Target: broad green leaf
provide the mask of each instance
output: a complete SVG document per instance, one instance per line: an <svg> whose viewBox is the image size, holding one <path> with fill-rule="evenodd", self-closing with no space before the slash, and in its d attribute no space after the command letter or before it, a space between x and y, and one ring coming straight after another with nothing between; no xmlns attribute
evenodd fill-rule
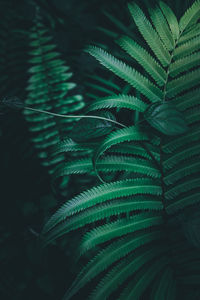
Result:
<svg viewBox="0 0 200 300"><path fill-rule="evenodd" d="M149 106L149 108L145 111L144 116L148 123L159 131L166 135L179 135L185 133L188 129L186 122L182 113L177 110L176 107L171 104L166 102L162 103L160 101Z"/></svg>

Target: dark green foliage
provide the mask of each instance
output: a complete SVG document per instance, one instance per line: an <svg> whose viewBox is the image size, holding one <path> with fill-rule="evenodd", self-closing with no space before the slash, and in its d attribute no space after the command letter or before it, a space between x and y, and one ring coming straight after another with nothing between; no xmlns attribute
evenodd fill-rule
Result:
<svg viewBox="0 0 200 300"><path fill-rule="evenodd" d="M194 288L199 290L199 272L198 215L194 217L193 213L187 214L191 207L199 208L199 177L200 165L198 161L199 155L199 100L198 96L199 74L198 60L199 50L196 40L199 34L200 1L195 1L191 7L185 12L179 21L168 5L160 1L153 9L149 8L149 18L135 2L128 5L130 12L137 27L144 40L142 45L129 36L122 36L117 43L138 63L133 66L128 63L125 56L121 59L96 46L89 46L86 50L104 66L133 88L134 94L111 94L106 97L94 100L86 111L117 108L120 116L120 110L124 108L128 111L138 111L141 117L135 125L130 123L126 128L114 130L98 143L78 144L69 139L55 147L55 153L91 149L90 157L64 164L57 169L56 178L70 174L92 172L92 163L95 170L101 173L101 179L109 172L115 175L110 182L95 186L68 200L50 219L44 227L43 234L47 244L73 230L87 227L80 248L80 256L94 248L96 254L82 269L63 299L70 299L91 280L97 278L98 282L87 299L142 299L169 299L188 299L188 294L182 294L182 288L185 287L192 292ZM136 95L134 88L141 93Z"/></svg>

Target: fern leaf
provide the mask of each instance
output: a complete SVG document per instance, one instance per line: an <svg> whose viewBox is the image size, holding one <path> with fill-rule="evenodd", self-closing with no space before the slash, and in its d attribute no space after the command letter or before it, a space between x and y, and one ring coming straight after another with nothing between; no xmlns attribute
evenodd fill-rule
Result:
<svg viewBox="0 0 200 300"><path fill-rule="evenodd" d="M141 159L136 159L123 156L109 156L98 161L97 166L98 170L101 171L106 172L125 171L139 173L155 178L160 178L161 174L152 164L145 160ZM64 163L55 170L53 178L56 179L56 178L72 174L82 174L94 171L93 168L92 160L89 158L87 159L76 160L65 164Z"/></svg>
<svg viewBox="0 0 200 300"><path fill-rule="evenodd" d="M140 46L133 40L126 36L124 36L117 41L120 46L132 57L145 69L147 73L149 73L159 86L163 86L165 83L167 76L166 72L146 50Z"/></svg>
<svg viewBox="0 0 200 300"><path fill-rule="evenodd" d="M165 46L168 50L168 51L172 51L173 50L175 45L175 41L174 40L168 24L162 12L159 7L155 7L152 9L153 8L149 8L149 12L154 26L160 38Z"/></svg>
<svg viewBox="0 0 200 300"><path fill-rule="evenodd" d="M120 129L108 135L103 141L100 145L95 151L93 157L93 159L94 167L97 162L98 158L107 150L113 146L126 141L143 141L147 140L147 136L146 136L139 131L136 126L132 126L124 129Z"/></svg>
<svg viewBox="0 0 200 300"><path fill-rule="evenodd" d="M135 300L139 300L146 289L151 283L152 281L155 277L169 262L167 258L166 257L162 257L156 260L157 261L152 262L148 268L145 266L136 274L133 281L128 284L124 291L119 299L123 300L124 299L130 300L134 299Z"/></svg>
<svg viewBox="0 0 200 300"><path fill-rule="evenodd" d="M199 126L193 126L190 130L190 132L186 134L185 135L178 138L176 138L176 143L174 142L174 138L163 146L163 151L166 153L171 153L176 150L176 149L184 146L191 142L195 142L200 140L200 131Z"/></svg>
<svg viewBox="0 0 200 300"><path fill-rule="evenodd" d="M143 245L148 244L161 237L160 232L154 232L141 234L131 240L130 237L122 238L118 241L114 242L103 250L98 253L82 270L77 277L70 288L67 293L69 299L81 289L84 285L95 277L100 273L105 270L111 265L118 260L123 258L134 250Z"/></svg>
<svg viewBox="0 0 200 300"><path fill-rule="evenodd" d="M173 214L180 210L187 208L189 206L199 203L200 199L200 193L196 192L193 192L192 195L191 195L185 197L181 197L181 199L177 200L172 203L168 205L167 205L166 209L167 213L172 214ZM198 186L199 182L198 179L196 179L192 181L192 184L194 184L194 188L196 187L200 187ZM180 189L179 190L180 192Z"/></svg>
<svg viewBox="0 0 200 300"><path fill-rule="evenodd" d="M199 18L200 12L200 1L198 0L192 4L192 5L184 14L181 18L179 24L180 31L182 32L194 23L196 23Z"/></svg>
<svg viewBox="0 0 200 300"><path fill-rule="evenodd" d="M137 110L135 111L143 112L146 110L147 106L144 102L137 98L133 96L129 95L119 94L121 95L114 95L109 97L101 98L103 99L98 99L88 107L86 111L87 112L94 110L108 108L124 108L132 110Z"/></svg>
<svg viewBox="0 0 200 300"><path fill-rule="evenodd" d="M194 87L199 84L200 69L200 68L196 70L188 73L186 75L182 75L182 76L169 82L169 83L167 86L167 97L171 98L171 97L175 96L181 92L187 91L189 89Z"/></svg>
<svg viewBox="0 0 200 300"><path fill-rule="evenodd" d="M93 247L97 245L121 236L131 233L136 232L140 230L152 227L158 225L162 224L163 220L161 216L157 216L151 213L141 213L128 219L124 219L108 224L95 228L84 235L81 247L81 254L85 253L85 251L87 251Z"/></svg>
<svg viewBox="0 0 200 300"><path fill-rule="evenodd" d="M187 176L191 175L194 173L198 173L200 170L200 162L196 161L196 159L194 159L184 163L183 162L182 166L177 169L176 167L170 171L169 175L167 175L164 177L164 181L166 185L173 184L180 179L182 179Z"/></svg>
<svg viewBox="0 0 200 300"><path fill-rule="evenodd" d="M165 194L166 199L168 200L173 199L182 193L190 191L193 189L198 188L200 185L200 179L196 178L194 179L188 179L188 181L186 182L180 183L173 187L168 190ZM200 199L196 199L196 202L200 201L198 200Z"/></svg>
<svg viewBox="0 0 200 300"><path fill-rule="evenodd" d="M136 179L116 182L108 184L104 184L86 191L75 197L62 206L51 218L45 225L43 233L47 232L57 224L62 221L67 217L92 206L99 203L103 203L103 202L121 197L125 197L142 193L142 194L146 194L159 195L162 193L160 185L152 184L152 181L150 179L143 178L141 179Z"/></svg>
<svg viewBox="0 0 200 300"><path fill-rule="evenodd" d="M200 62L200 52L197 52L193 54L185 57L181 59L177 60L173 63L170 66L170 76L173 77L174 77L183 72L187 70L189 70L188 71L194 67L195 67L199 66Z"/></svg>
<svg viewBox="0 0 200 300"><path fill-rule="evenodd" d="M107 68L113 72L118 76L127 82L132 86L137 89L143 94L152 102L159 101L162 95L162 91L158 88L145 77L139 73L139 72L127 65L123 62L117 59L105 51L103 49L92 46L91 46L85 51L87 52L93 56L102 64Z"/></svg>
<svg viewBox="0 0 200 300"><path fill-rule="evenodd" d="M200 35L200 24L198 23L194 25L192 29L191 29L186 32L184 33L186 34L182 34L179 40L179 41L178 45L183 43L185 42L189 42L189 40L191 40L197 36Z"/></svg>
<svg viewBox="0 0 200 300"><path fill-rule="evenodd" d="M193 108L191 107L196 106L199 104L199 100L200 88L197 88L193 90L186 93L185 94L175 98L172 101L173 104L176 105L179 110L183 111L189 108Z"/></svg>
<svg viewBox="0 0 200 300"><path fill-rule="evenodd" d="M197 36L191 40L185 43L184 43L176 48L174 52L174 59L179 59L191 54L199 50L200 48L200 36Z"/></svg>
<svg viewBox="0 0 200 300"><path fill-rule="evenodd" d="M71 231L82 227L86 225L109 217L115 215L119 215L123 213L130 213L131 211L138 210L143 211L148 210L152 210L157 211L163 209L163 205L161 199L157 199L153 196L146 195L144 196L140 195L136 195L133 199L131 198L123 199L123 201L119 200L115 200L108 203L102 204L100 208L100 206L91 208L79 214L74 216L68 220L59 224L51 231L44 237L45 239L43 244L46 245L53 241L59 237Z"/></svg>
<svg viewBox="0 0 200 300"><path fill-rule="evenodd" d="M168 5L162 1L160 1L159 4L162 11L168 23L172 33L173 37L175 41L178 39L179 35L179 25L176 17L174 13Z"/></svg>
<svg viewBox="0 0 200 300"><path fill-rule="evenodd" d="M198 155L200 152L200 146L199 144L195 145L190 145L189 143L188 147L186 147L182 150L172 155L167 159L163 162L163 165L166 170L170 169L176 165L177 164L187 159L189 159L193 156Z"/></svg>
<svg viewBox="0 0 200 300"><path fill-rule="evenodd" d="M145 263L149 262L156 257L163 254L166 250L165 250L161 247L152 247L150 250L146 251L141 251L139 255L137 254L130 256L124 261L121 262L108 273L107 274L98 285L93 292L89 300L92 300L97 299L95 300L107 299L112 292L128 278L136 273L141 267L145 265ZM64 300L67 300L68 298L64 298Z"/></svg>
<svg viewBox="0 0 200 300"><path fill-rule="evenodd" d="M133 18L138 28L138 29L143 36L147 43L154 53L155 55L165 68L168 65L170 61L170 55L168 51L163 44L159 37L157 33L153 28L151 24L147 19L143 12L142 11L139 7L139 6L134 3L132 3L128 5L128 7Z"/></svg>

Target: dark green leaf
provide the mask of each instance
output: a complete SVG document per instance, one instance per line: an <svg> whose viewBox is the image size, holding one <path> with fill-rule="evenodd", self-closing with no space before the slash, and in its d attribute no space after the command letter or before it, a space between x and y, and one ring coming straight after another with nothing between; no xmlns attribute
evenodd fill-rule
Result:
<svg viewBox="0 0 200 300"><path fill-rule="evenodd" d="M164 102L165 103L158 102L153 104L148 107L144 114L144 116L146 120L150 125L166 135L177 135L185 133L188 129L186 122L182 113L176 109L176 107L170 103Z"/></svg>
<svg viewBox="0 0 200 300"><path fill-rule="evenodd" d="M77 142L81 142L92 139L109 134L114 128L115 124L106 120L91 118L81 118L76 124L73 128L70 134L70 138ZM107 111L102 111L95 115L101 117L109 119L115 121L115 118L112 113L111 113Z"/></svg>

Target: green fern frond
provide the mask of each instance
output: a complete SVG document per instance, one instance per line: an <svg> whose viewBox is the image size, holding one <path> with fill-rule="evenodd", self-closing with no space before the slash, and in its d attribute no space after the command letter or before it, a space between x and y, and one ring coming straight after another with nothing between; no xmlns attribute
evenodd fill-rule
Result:
<svg viewBox="0 0 200 300"><path fill-rule="evenodd" d="M175 41L178 39L179 35L179 25L176 17L174 13L168 5L162 1L160 1L159 4L162 11L168 23L172 33L172 35Z"/></svg>
<svg viewBox="0 0 200 300"><path fill-rule="evenodd" d="M130 38L126 36L123 36L117 41L120 46L132 57L145 69L147 73L149 73L159 86L163 86L165 83L167 76L166 72L149 53L143 48Z"/></svg>
<svg viewBox="0 0 200 300"><path fill-rule="evenodd" d="M133 96L129 95L119 94L120 95L115 95L103 98L102 99L98 99L95 101L90 105L89 106L86 111L87 112L94 110L109 108L124 108L132 110L137 110L135 111L143 112L146 110L147 106L144 102L137 98Z"/></svg>
<svg viewBox="0 0 200 300"><path fill-rule="evenodd" d="M146 160L142 159L136 159L128 157L118 156L109 156L98 161L96 165L99 171L106 172L124 171L138 173L146 175L155 178L160 178L161 175L159 171L155 168L153 164ZM81 174L88 173L93 171L93 167L92 158L76 160L75 161L69 162L58 167L55 171L53 176L54 180L59 177L60 177L72 174Z"/></svg>
<svg viewBox="0 0 200 300"><path fill-rule="evenodd" d="M199 97L200 89L198 88L195 89L186 93L185 94L171 100L174 105L176 105L179 110L183 111L189 108L191 108L197 106L199 103Z"/></svg>
<svg viewBox="0 0 200 300"><path fill-rule="evenodd" d="M151 283L159 272L163 269L168 265L169 261L166 257L162 257L157 260L151 263L147 270L145 266L135 275L133 281L129 283L127 287L124 290L119 299L119 300L128 299L126 300L137 299L137 300L141 299L141 296L149 285L151 285Z"/></svg>
<svg viewBox="0 0 200 300"><path fill-rule="evenodd" d="M186 91L189 89L194 87L198 85L199 81L200 72L200 68L198 69L190 72L177 78L178 79L172 79L174 80L170 81L167 87L167 97L171 98L182 92Z"/></svg>
<svg viewBox="0 0 200 300"><path fill-rule="evenodd" d="M133 18L138 28L138 29L143 36L149 46L154 53L155 55L162 64L165 67L169 65L170 59L170 55L167 49L166 49L157 33L153 28L151 24L148 20L147 18L139 7L139 6L134 3L129 3L128 7Z"/></svg>
<svg viewBox="0 0 200 300"><path fill-rule="evenodd" d="M182 44L175 49L173 57L175 58L173 59L180 59L188 55L190 55L199 50L200 49L200 45L199 41L200 37L198 36L197 36L192 39Z"/></svg>
<svg viewBox="0 0 200 300"><path fill-rule="evenodd" d="M133 251L142 246L150 243L156 240L161 238L161 235L159 231L158 232L154 231L155 232L140 234L132 240L128 237L122 238L118 241L114 242L96 255L82 270L78 275L68 292L68 300L75 294L88 282L94 278L100 273L107 269L111 265L120 259L121 259Z"/></svg>
<svg viewBox="0 0 200 300"><path fill-rule="evenodd" d="M174 201L170 204L166 206L166 209L167 213L172 214L176 213L176 212L186 208L189 206L196 204L198 204L200 200L200 193L196 192L193 192L192 195L187 196L185 197L181 197L181 199ZM197 178L190 183L194 184L193 186L198 188L199 186L198 187L199 182ZM177 192L177 188L176 191ZM175 194L177 195L177 193ZM180 189L179 190L180 192Z"/></svg>
<svg viewBox="0 0 200 300"><path fill-rule="evenodd" d="M168 190L165 194L166 199L168 200L173 199L179 195L183 194L182 193L190 191L196 188L199 188L200 183L200 179L198 178L194 178L196 179L188 179L187 182L180 183L173 187ZM198 200L200 199L196 199L196 202L200 201Z"/></svg>
<svg viewBox="0 0 200 300"><path fill-rule="evenodd" d="M148 140L148 137L139 131L137 127L136 126L132 126L124 129L120 129L108 135L94 152L93 159L94 164L96 164L99 157L107 150L113 146L126 141L130 142L131 141L144 141Z"/></svg>
<svg viewBox="0 0 200 300"><path fill-rule="evenodd" d="M177 60L173 63L171 64L170 69L170 76L174 77L185 71L193 68L199 66L200 62L200 52L196 52L196 53L187 56L181 59Z"/></svg>
<svg viewBox="0 0 200 300"><path fill-rule="evenodd" d="M136 178L138 179L126 180L112 183L108 184L103 184L97 187L92 188L92 189L82 193L66 203L57 211L45 225L43 233L47 232L51 229L57 224L62 221L67 217L92 206L103 202L121 197L125 197L140 194L144 194L161 195L162 191L160 186L157 184L152 184L152 180L144 178Z"/></svg>
<svg viewBox="0 0 200 300"><path fill-rule="evenodd" d="M167 250L160 247L156 247L156 248L152 246L151 250L145 251L140 251L140 253L134 254L130 256L125 260L123 260L108 273L107 274L98 285L93 292L90 298L88 299L92 300L96 299L99 300L103 299L107 299L109 295L128 278L132 276L145 265L145 263L149 262L156 257L160 256ZM70 298L64 298L66 300Z"/></svg>
<svg viewBox="0 0 200 300"><path fill-rule="evenodd" d="M170 169L179 163L187 159L189 159L193 157L194 156L198 155L200 152L200 145L198 144L193 145L189 144L181 151L176 152L178 153L173 153L170 157L163 162L163 165L166 170Z"/></svg>
<svg viewBox="0 0 200 300"><path fill-rule="evenodd" d="M199 35L200 35L200 24L198 23L199 24L194 24L196 25L192 27L194 28L189 29L187 32L183 33L179 40L179 44L186 42L193 39L195 37Z"/></svg>
<svg viewBox="0 0 200 300"><path fill-rule="evenodd" d="M196 23L199 18L200 12L200 1L198 0L193 3L193 4L184 14L181 18L179 24L180 31L182 32L190 26L195 23Z"/></svg>
<svg viewBox="0 0 200 300"><path fill-rule="evenodd" d="M59 53L56 49L56 45L52 43L52 37L47 29L42 23L37 20L37 24L33 26L30 35L30 51L29 53L30 57L29 61L31 65L28 71L30 74L29 83L27 88L28 94L26 102L25 100L26 105L38 109L52 111L59 113L65 113L74 112L84 107L81 95L68 96L69 91L76 86L74 83L68 82L72 75L69 71L69 67L65 65ZM41 159L44 166L48 166L49 173L52 173L57 163L65 159L65 157L61 155L56 158L49 153L49 148L57 144L64 133L69 132L72 127L72 120L65 119L64 121L49 115L39 114L37 112L29 110L24 110L24 114L27 121L30 122L30 130L32 133L32 141L35 145L35 148L38 149L38 155Z"/></svg>
<svg viewBox="0 0 200 300"><path fill-rule="evenodd" d="M99 244L101 244L109 240L116 238L141 230L149 228L156 226L161 225L163 221L163 219L161 216L153 214L148 212L149 213L142 213L135 216L133 216L127 219L123 219L95 228L84 235L81 247L81 254L85 253L85 252Z"/></svg>
<svg viewBox="0 0 200 300"><path fill-rule="evenodd" d="M167 21L163 15L163 14L159 7L154 7L156 8L149 8L149 12L154 26L160 38L165 46L168 50L168 51L172 51L173 50L175 45L175 41L174 40L168 24Z"/></svg>
<svg viewBox="0 0 200 300"><path fill-rule="evenodd" d="M118 76L129 83L129 84L135 88L136 88L143 94L152 102L159 101L162 95L161 90L152 83L145 77L139 73L139 72L127 65L123 62L117 59L113 56L102 49L94 46L91 46L86 49L86 53L87 52L93 56L102 64L107 68L113 72Z"/></svg>
<svg viewBox="0 0 200 300"><path fill-rule="evenodd" d="M84 211L74 216L69 220L68 219L64 222L60 223L54 230L49 232L45 237L44 245L48 244L63 235L73 230L83 227L88 224L93 223L97 221L103 220L112 216L119 216L123 213L127 214L136 210L144 211L148 210L151 211L158 211L163 209L163 205L161 200L157 197L148 195L143 196L141 195L135 195L134 198L129 197L122 200L124 201L116 199L107 203L101 204L101 206L94 207Z"/></svg>

